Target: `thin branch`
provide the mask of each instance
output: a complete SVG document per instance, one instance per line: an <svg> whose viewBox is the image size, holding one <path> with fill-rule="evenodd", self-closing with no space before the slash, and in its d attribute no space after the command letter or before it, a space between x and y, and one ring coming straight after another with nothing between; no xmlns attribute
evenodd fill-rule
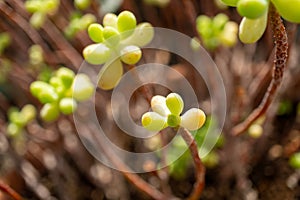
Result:
<svg viewBox="0 0 300 200"><path fill-rule="evenodd" d="M142 191L148 195L152 198L156 200L164 200L168 199L166 196L157 189L148 183L139 176L136 174L130 172L131 170L119 157L111 148L107 147L107 145L104 140L96 136L97 130L90 129L92 133L90 133L95 140L99 145L101 148L107 159L109 159L112 164L115 165L118 170L134 185L141 191Z"/></svg>
<svg viewBox="0 0 300 200"><path fill-rule="evenodd" d="M286 31L279 14L276 10L272 3L270 3L269 18L270 24L273 34L275 46L275 58L272 76L272 80L264 97L259 107L254 110L248 117L245 121L239 124L232 129L232 135L238 135L246 131L252 123L265 113L269 107L277 93L277 90L281 84L284 71L287 62L288 52L288 40Z"/></svg>
<svg viewBox="0 0 300 200"><path fill-rule="evenodd" d="M24 199L20 196L22 195L20 195L9 186L3 182L1 180L0 183L0 190L4 192L10 196L15 200L21 200Z"/></svg>
<svg viewBox="0 0 300 200"><path fill-rule="evenodd" d="M199 157L197 145L193 137L190 132L183 128L181 128L180 133L182 137L185 141L188 146L192 156L196 170L196 182L195 182L193 190L187 200L198 200L201 194L205 184L205 168L201 161L200 157Z"/></svg>
<svg viewBox="0 0 300 200"><path fill-rule="evenodd" d="M128 70L129 70L135 79L135 80L137 83L137 85L141 85L143 83L136 70L136 69L135 65L127 65ZM150 90L150 88L146 85L142 85L141 89L141 93L142 92L144 97L150 105L152 97Z"/></svg>
<svg viewBox="0 0 300 200"><path fill-rule="evenodd" d="M166 130L161 130L159 134L160 135L160 139L162 143L161 148L162 148L161 153L161 162L162 166L164 166L158 174L161 181L161 187L163 192L168 196L172 196L172 192L171 188L169 184L169 167L167 163L167 149L163 148L163 147L167 145L167 141L166 134L167 134Z"/></svg>

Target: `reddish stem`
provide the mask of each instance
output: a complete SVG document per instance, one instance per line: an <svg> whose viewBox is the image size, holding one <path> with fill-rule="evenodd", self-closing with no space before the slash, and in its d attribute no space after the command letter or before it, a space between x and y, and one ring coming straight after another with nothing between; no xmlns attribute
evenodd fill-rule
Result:
<svg viewBox="0 0 300 200"><path fill-rule="evenodd" d="M9 186L3 182L1 180L0 182L0 190L12 197L14 200L22 200L23 198L15 191Z"/></svg>
<svg viewBox="0 0 300 200"><path fill-rule="evenodd" d="M266 112L273 100L277 92L277 90L281 84L283 75L287 60L288 54L288 40L286 31L279 14L276 10L272 3L270 3L269 18L271 28L273 32L274 41L275 45L275 57L273 71L272 76L272 80L264 97L261 103L258 108L257 108L247 117L245 121L239 124L232 129L232 135L238 135L244 132L249 128L251 124Z"/></svg>
<svg viewBox="0 0 300 200"><path fill-rule="evenodd" d="M185 129L181 128L180 134L185 141L188 146L192 156L196 170L196 182L195 182L193 190L187 200L198 200L203 190L205 183L205 168L201 161L200 157L199 157L197 145L193 137L190 132Z"/></svg>

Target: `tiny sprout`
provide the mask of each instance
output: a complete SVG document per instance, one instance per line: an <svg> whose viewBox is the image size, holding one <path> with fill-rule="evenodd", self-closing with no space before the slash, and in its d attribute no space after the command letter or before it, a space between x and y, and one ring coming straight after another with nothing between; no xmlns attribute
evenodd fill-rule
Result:
<svg viewBox="0 0 300 200"><path fill-rule="evenodd" d="M82 14L74 13L73 14L68 25L64 30L64 33L67 38L73 38L79 31L86 30L89 26L90 25L96 22L96 17L92 14L89 13L82 16L80 15Z"/></svg>
<svg viewBox="0 0 300 200"><path fill-rule="evenodd" d="M40 112L40 115L43 120L47 122L51 122L56 120L59 116L60 112L59 114L59 109L57 103L49 103L45 104L42 108Z"/></svg>
<svg viewBox="0 0 300 200"><path fill-rule="evenodd" d="M50 77L49 82L39 81L32 82L30 86L30 91L33 96L37 97L40 102L44 105L40 112L40 116L44 121L49 122L55 121L59 116L61 112L66 115L71 114L77 109L77 101L84 101L90 98L94 91L94 86L88 76L84 74L79 74L75 75L73 71L65 67L61 67L53 73L51 79ZM26 107L23 108L22 112L33 110L32 107ZM29 114L23 116L28 116L25 118L33 118L28 111Z"/></svg>
<svg viewBox="0 0 300 200"><path fill-rule="evenodd" d="M237 9L240 15L244 17L246 17L250 19L255 19L261 16L267 12L268 8L268 0L239 0L237 4Z"/></svg>
<svg viewBox="0 0 300 200"><path fill-rule="evenodd" d="M68 98L63 98L59 103L59 108L62 113L66 115L71 114L75 111L77 107L77 103L76 102L73 98L67 97Z"/></svg>
<svg viewBox="0 0 300 200"><path fill-rule="evenodd" d="M93 41L97 43L103 42L104 38L103 40L103 26L97 23L92 23L88 28L88 34L92 41Z"/></svg>
<svg viewBox="0 0 300 200"><path fill-rule="evenodd" d="M30 63L33 65L39 65L43 63L44 61L43 54L43 50L40 45L32 45L29 49L28 51L29 55Z"/></svg>
<svg viewBox="0 0 300 200"><path fill-rule="evenodd" d="M155 112L146 112L142 117L142 124L144 127L145 128L150 131L159 131L165 128L166 128L167 125L164 117Z"/></svg>
<svg viewBox="0 0 300 200"><path fill-rule="evenodd" d="M91 2L91 0L75 0L74 3L75 7L81 10L85 10L86 9L90 6Z"/></svg>
<svg viewBox="0 0 300 200"><path fill-rule="evenodd" d="M6 32L2 32L4 33L0 33L0 55L2 54L5 49L9 46L11 42L11 38L9 34Z"/></svg>
<svg viewBox="0 0 300 200"><path fill-rule="evenodd" d="M197 108L192 108L182 115L181 120L180 126L181 126L188 129L189 130L196 130L202 127L206 119L205 113L201 110Z"/></svg>
<svg viewBox="0 0 300 200"><path fill-rule="evenodd" d="M237 36L238 26L235 22L231 21L229 21L228 17L224 14L221 13L215 16L216 17L211 18L205 15L201 15L197 17L196 23L196 27L205 47L211 50L215 50L217 47L222 46L230 47L234 45L235 44L237 40ZM196 41L193 42L196 43Z"/></svg>
<svg viewBox="0 0 300 200"><path fill-rule="evenodd" d="M19 135L21 133L22 129L17 124L13 123L9 123L7 127L7 132L11 137L15 137Z"/></svg>
<svg viewBox="0 0 300 200"><path fill-rule="evenodd" d="M300 169L300 152L296 152L298 153L295 153L290 157L289 162L290 166L296 169Z"/></svg>
<svg viewBox="0 0 300 200"><path fill-rule="evenodd" d="M25 3L25 7L28 12L32 13L32 15L30 19L30 23L33 27L37 29L41 27L43 25L46 18L47 14L52 14L56 12L59 6L60 2L59 0L27 0Z"/></svg>
<svg viewBox="0 0 300 200"><path fill-rule="evenodd" d="M166 105L166 98L160 95L156 95L152 97L151 102L151 107L153 111L163 116L166 116L170 114L170 112Z"/></svg>
<svg viewBox="0 0 300 200"><path fill-rule="evenodd" d="M118 18L115 14L111 13L108 13L104 16L103 21L103 26L106 27L110 27L117 28L117 22Z"/></svg>
<svg viewBox="0 0 300 200"><path fill-rule="evenodd" d="M85 60L91 64L97 65L98 64L102 64L106 62L109 58L111 53L110 47L109 49L105 44L101 43L97 44L92 44L86 47L83 51L83 55Z"/></svg>
<svg viewBox="0 0 300 200"><path fill-rule="evenodd" d="M91 81L87 75L83 74L78 74L75 78L75 79L72 86L73 90L73 98L78 101L84 101L90 98L92 95L94 91L94 87Z"/></svg>
<svg viewBox="0 0 300 200"><path fill-rule="evenodd" d="M104 27L103 32L103 37L105 41L108 45L114 46L118 45L119 41L120 43L121 38L120 34L117 29L114 28L109 26L105 26L107 27Z"/></svg>
<svg viewBox="0 0 300 200"><path fill-rule="evenodd" d="M65 87L68 88L70 87L74 79L75 75L75 73L71 70L65 67L63 67L59 68L56 72L56 77L60 79Z"/></svg>
<svg viewBox="0 0 300 200"><path fill-rule="evenodd" d="M169 114L171 115L168 115L167 120L167 124L171 127L178 127L180 125L181 119L178 115L173 114Z"/></svg>
<svg viewBox="0 0 300 200"><path fill-rule="evenodd" d="M153 97L151 101L151 107L154 112L146 112L142 117L142 124L144 128L150 131L160 131L168 126L176 128L180 126L189 130L196 130L202 127L204 123L206 118L205 113L201 110L196 108L192 108L185 113L181 117L180 115L183 109L184 105L183 101L180 95L174 93L170 93L166 98L162 96L158 95Z"/></svg>
<svg viewBox="0 0 300 200"><path fill-rule="evenodd" d="M262 36L267 26L268 15L267 12L260 17L256 19L249 19L245 17L242 20L239 27L239 37L242 42L248 44L254 43L258 41Z"/></svg>
<svg viewBox="0 0 300 200"><path fill-rule="evenodd" d="M17 137L22 131L25 126L36 117L36 110L34 106L30 104L26 104L19 112L19 109L14 107L10 108L8 112L9 124L7 127L7 132L10 136L15 137Z"/></svg>
<svg viewBox="0 0 300 200"><path fill-rule="evenodd" d="M131 65L135 64L141 59L142 53L141 49L140 48L136 46L130 45L131 46L127 46L121 50L121 60L125 63Z"/></svg>
<svg viewBox="0 0 300 200"><path fill-rule="evenodd" d="M175 115L179 115L182 111L184 107L184 103L180 95L179 95L175 93L170 93L166 98L166 104L171 113Z"/></svg>
<svg viewBox="0 0 300 200"><path fill-rule="evenodd" d="M300 6L300 1L298 0L272 0L272 2L275 6L278 11L282 17L291 22L296 23L300 23L300 14L299 10Z"/></svg>

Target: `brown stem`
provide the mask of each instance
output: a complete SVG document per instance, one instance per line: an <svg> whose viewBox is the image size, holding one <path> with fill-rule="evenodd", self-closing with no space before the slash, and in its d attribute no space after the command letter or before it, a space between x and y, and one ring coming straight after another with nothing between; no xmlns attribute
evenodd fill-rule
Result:
<svg viewBox="0 0 300 200"><path fill-rule="evenodd" d="M142 82L136 70L136 67L133 65L127 65L127 67L136 80L137 84L140 85L142 84ZM142 85L141 90L142 94L143 92L144 97L150 105L151 102L151 98L152 99L150 90L146 85Z"/></svg>
<svg viewBox="0 0 300 200"><path fill-rule="evenodd" d="M264 97L259 107L254 110L248 117L245 121L239 124L232 129L232 135L238 135L246 131L252 123L265 113L272 102L281 83L288 56L288 40L286 31L279 14L276 10L272 3L270 3L269 16L270 25L272 30L274 39L275 47L275 58L272 76L272 80Z"/></svg>
<svg viewBox="0 0 300 200"><path fill-rule="evenodd" d="M22 200L23 198L15 191L9 186L3 182L1 180L0 183L0 190L4 192L10 196L15 200Z"/></svg>
<svg viewBox="0 0 300 200"><path fill-rule="evenodd" d="M197 145L193 137L190 132L183 128L181 128L180 133L182 137L185 141L188 146L192 156L196 170L196 182L195 182L193 190L187 200L198 200L201 194L205 184L205 168L201 161L200 157L199 157Z"/></svg>
<svg viewBox="0 0 300 200"><path fill-rule="evenodd" d="M139 176L136 174L132 173L130 169L116 154L112 149L108 147L104 140L95 136L96 134L97 136L97 130L91 130L91 132L92 136L99 145L101 147L102 151L104 154L110 161L113 165L115 165L118 170L134 185L141 191L142 191L148 195L152 198L156 200L163 200L168 199L166 196L157 189L148 183Z"/></svg>
<svg viewBox="0 0 300 200"><path fill-rule="evenodd" d="M167 146L167 131L165 130L161 130L159 134L160 134L160 138L162 143L161 148L162 148L161 153L161 163L164 168L162 168L159 174L159 179L160 177L162 191L168 196L172 196L172 192L169 183L169 167L167 163L167 149L163 148L166 144Z"/></svg>

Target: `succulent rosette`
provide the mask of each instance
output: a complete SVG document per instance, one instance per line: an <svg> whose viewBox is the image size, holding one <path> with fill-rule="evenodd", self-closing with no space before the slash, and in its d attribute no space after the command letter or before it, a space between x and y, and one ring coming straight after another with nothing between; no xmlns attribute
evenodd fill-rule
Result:
<svg viewBox="0 0 300 200"><path fill-rule="evenodd" d="M130 65L135 65L141 59L142 53L141 48L152 41L154 34L154 30L151 24L147 23L143 23L137 24L134 14L128 11L123 11L117 16L111 13L106 14L103 19L103 25L96 23L91 24L88 28L88 34L90 38L94 43L87 46L83 51L84 59L89 63L95 65L104 64L99 73L99 81L98 85L101 89L108 90L112 89L117 85L123 74L123 63Z"/></svg>
<svg viewBox="0 0 300 200"><path fill-rule="evenodd" d="M71 114L77 109L77 102L85 101L91 97L94 91L94 86L89 77L85 74L79 74L75 75L73 71L65 67L61 67L55 72L48 82L40 81L34 81L30 86L30 90L31 94L37 98L43 105L43 106L40 112L40 115L43 120L47 122L51 122L57 119L61 113L66 115Z"/></svg>
<svg viewBox="0 0 300 200"><path fill-rule="evenodd" d="M142 124L144 128L150 131L159 131L167 127L182 127L187 129L191 131L196 130L202 127L206 119L205 113L200 109L196 108L192 108L187 111L182 115L181 114L184 107L184 103L180 95L176 93L171 93L166 97L159 95L154 96L151 100L151 109L153 110L142 115Z"/></svg>

